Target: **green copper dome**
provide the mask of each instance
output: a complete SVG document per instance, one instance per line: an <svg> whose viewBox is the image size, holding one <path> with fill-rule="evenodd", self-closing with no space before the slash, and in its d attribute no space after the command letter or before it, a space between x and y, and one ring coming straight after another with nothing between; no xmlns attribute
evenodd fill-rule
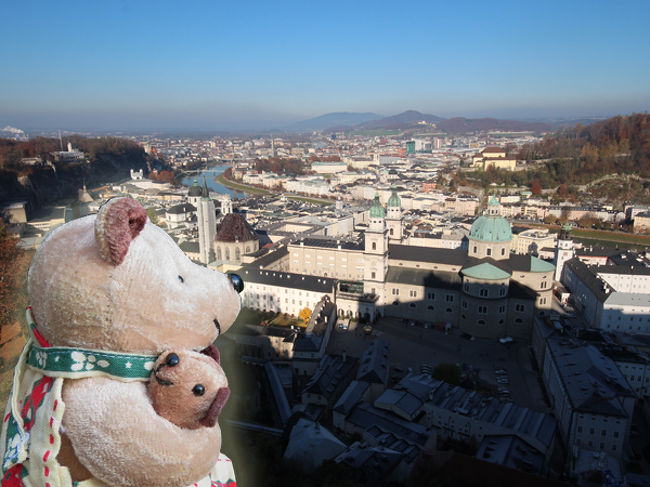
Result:
<svg viewBox="0 0 650 487"><path fill-rule="evenodd" d="M196 179L193 181L193 185L190 188L188 192L188 196L191 197L198 197L202 196L202 190L200 186L199 187L198 182Z"/></svg>
<svg viewBox="0 0 650 487"><path fill-rule="evenodd" d="M473 224L470 231L469 238L470 239L489 242L504 242L513 240L510 225L505 218L501 217L490 216L482 215Z"/></svg>
<svg viewBox="0 0 650 487"><path fill-rule="evenodd" d="M389 199L388 200L387 206L392 207L401 207L401 200L396 192L395 188L393 186L393 190L391 195Z"/></svg>
<svg viewBox="0 0 650 487"><path fill-rule="evenodd" d="M376 194L374 199L373 204L370 209L370 218L385 218L386 213L384 208L381 204L379 198L379 194Z"/></svg>
<svg viewBox="0 0 650 487"><path fill-rule="evenodd" d="M480 216L473 224L470 231L469 238L472 239L487 242L506 242L512 240L512 236L511 227L509 223L506 219L499 215L499 209L500 205L495 196L492 196L488 204L487 214Z"/></svg>
<svg viewBox="0 0 650 487"><path fill-rule="evenodd" d="M504 280L510 278L511 274L489 263L485 262L468 268L462 269L462 274L469 277L485 280Z"/></svg>

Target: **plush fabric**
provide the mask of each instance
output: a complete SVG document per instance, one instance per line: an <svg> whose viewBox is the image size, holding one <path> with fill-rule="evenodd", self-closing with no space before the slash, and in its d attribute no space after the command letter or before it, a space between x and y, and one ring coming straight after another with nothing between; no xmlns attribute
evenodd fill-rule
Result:
<svg viewBox="0 0 650 487"><path fill-rule="evenodd" d="M214 426L221 411L229 395L228 383L225 375L219 364L212 355L188 351L178 352L170 351L162 353L154 365L152 376L148 385L148 390L152 399L154 410L160 415L179 427L192 429Z"/></svg>
<svg viewBox="0 0 650 487"><path fill-rule="evenodd" d="M156 486L179 487L190 484L204 476L216 462L221 446L220 427L192 429L181 428L159 416L152 407L145 383L125 383L101 377L70 381L63 391L63 398L66 408L63 420L64 429L72 444L77 457L93 476L101 479L109 485L130 486ZM86 399L90 397L94 399L91 403Z"/></svg>
<svg viewBox="0 0 650 487"><path fill-rule="evenodd" d="M54 230L43 242L33 258L28 281L34 319L41 336L50 346L157 356L165 350L174 350L191 357L208 346L232 324L240 309L240 299L227 276L192 263L166 233L146 219L144 210L135 200L120 198L109 202L99 213L70 222ZM145 381L123 381L112 377L92 376L90 352L83 368L89 372L87 378L63 378L60 408L65 408L62 422L64 429L57 458L75 480L85 480L89 473L95 478L88 481L121 486L182 486L204 481L218 462L221 438L218 425L193 429L180 427L155 412ZM227 384L220 367L209 379Z"/></svg>

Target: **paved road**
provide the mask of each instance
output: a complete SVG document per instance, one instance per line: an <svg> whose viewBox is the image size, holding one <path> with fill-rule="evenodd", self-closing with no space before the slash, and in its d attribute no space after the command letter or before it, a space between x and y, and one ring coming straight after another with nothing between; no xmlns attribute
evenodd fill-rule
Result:
<svg viewBox="0 0 650 487"><path fill-rule="evenodd" d="M496 386L495 368L507 371L509 382L506 386L511 391L512 399L519 404L537 409L546 409L540 384L531 363L528 343L518 343L503 345L494 340L468 340L461 337L456 329L448 335L441 331L416 326L412 327L395 318L381 318L373 329L373 337L379 337L389 342L390 352L390 366L406 370L410 367L414 372L419 373L421 364L434 365L441 363L463 363L479 370L480 379ZM372 339L359 330L352 329L344 332L335 330L328 346L328 353L345 353L359 358Z"/></svg>

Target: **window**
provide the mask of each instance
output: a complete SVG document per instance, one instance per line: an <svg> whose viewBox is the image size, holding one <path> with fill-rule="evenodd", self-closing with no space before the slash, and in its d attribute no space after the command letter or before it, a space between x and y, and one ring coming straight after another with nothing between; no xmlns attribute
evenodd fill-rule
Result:
<svg viewBox="0 0 650 487"><path fill-rule="evenodd" d="M435 298L435 293L430 292L428 293L427 294L427 298L431 300L434 300Z"/></svg>
<svg viewBox="0 0 650 487"><path fill-rule="evenodd" d="M505 254L505 248L502 248L501 251L501 256L504 256Z"/></svg>
<svg viewBox="0 0 650 487"><path fill-rule="evenodd" d="M479 305L478 308L478 313L481 314L487 314L487 306L485 305Z"/></svg>
<svg viewBox="0 0 650 487"><path fill-rule="evenodd" d="M447 294L445 298L445 301L448 302L453 302L454 300L454 296L449 294Z"/></svg>
<svg viewBox="0 0 650 487"><path fill-rule="evenodd" d="M491 256L492 250L491 248L487 248L486 250L486 254L487 256Z"/></svg>
<svg viewBox="0 0 650 487"><path fill-rule="evenodd" d="M477 252L477 246L474 246L473 251L474 254L478 253Z"/></svg>
<svg viewBox="0 0 650 487"><path fill-rule="evenodd" d="M415 290L411 290L410 292L409 290L409 296L411 297L415 297L417 296L417 292Z"/></svg>
<svg viewBox="0 0 650 487"><path fill-rule="evenodd" d="M447 313L451 313L452 311L452 309L451 308L447 308L446 311Z"/></svg>
<svg viewBox="0 0 650 487"><path fill-rule="evenodd" d="M399 295L399 289L395 288L392 289L392 294L395 295Z"/></svg>
<svg viewBox="0 0 650 487"><path fill-rule="evenodd" d="M477 324L480 326L484 326L486 325L486 321L481 319L477 321Z"/></svg>
<svg viewBox="0 0 650 487"><path fill-rule="evenodd" d="M523 304L516 304L515 309L518 312L524 312L525 310L525 305Z"/></svg>
<svg viewBox="0 0 650 487"><path fill-rule="evenodd" d="M506 289L505 285L502 285L499 291L499 295L502 296L504 296L506 293Z"/></svg>
<svg viewBox="0 0 650 487"><path fill-rule="evenodd" d="M468 302L463 300L462 305L463 308L466 309L467 309L468 305Z"/></svg>
<svg viewBox="0 0 650 487"><path fill-rule="evenodd" d="M372 242L372 247L371 245L372 250L376 250L376 242Z"/></svg>
<svg viewBox="0 0 650 487"><path fill-rule="evenodd" d="M394 234L393 229L394 228L391 228L389 233L390 233L391 236L393 236L393 232Z"/></svg>
<svg viewBox="0 0 650 487"><path fill-rule="evenodd" d="M373 272L371 272L371 278L374 279L376 278L376 274L373 270Z"/></svg>
<svg viewBox="0 0 650 487"><path fill-rule="evenodd" d="M428 310L432 310L435 308L432 306L428 306L427 308Z"/></svg>
<svg viewBox="0 0 650 487"><path fill-rule="evenodd" d="M412 308L415 308L416 307L415 303L411 303L408 305Z"/></svg>
<svg viewBox="0 0 650 487"><path fill-rule="evenodd" d="M505 311L505 305L500 305L498 309L499 314L500 313L504 313Z"/></svg>
<svg viewBox="0 0 650 487"><path fill-rule="evenodd" d="M516 318L515 321L515 323L520 324L524 321L520 318Z"/></svg>
<svg viewBox="0 0 650 487"><path fill-rule="evenodd" d="M483 288L484 289L480 289L480 293L479 293L481 297L487 297L488 295L488 290Z"/></svg>
<svg viewBox="0 0 650 487"><path fill-rule="evenodd" d="M547 281L542 281L541 284L541 289L545 289L546 288L548 284Z"/></svg>

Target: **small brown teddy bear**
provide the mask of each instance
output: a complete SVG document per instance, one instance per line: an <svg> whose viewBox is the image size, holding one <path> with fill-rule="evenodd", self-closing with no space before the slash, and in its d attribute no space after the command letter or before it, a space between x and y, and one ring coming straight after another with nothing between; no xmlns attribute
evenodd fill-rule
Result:
<svg viewBox="0 0 650 487"><path fill-rule="evenodd" d="M167 351L162 353L155 362L148 388L156 412L162 417L182 428L192 429L215 426L219 415L228 398L230 392L226 376L220 365L219 352L215 346L211 345L200 353L192 351Z"/></svg>

